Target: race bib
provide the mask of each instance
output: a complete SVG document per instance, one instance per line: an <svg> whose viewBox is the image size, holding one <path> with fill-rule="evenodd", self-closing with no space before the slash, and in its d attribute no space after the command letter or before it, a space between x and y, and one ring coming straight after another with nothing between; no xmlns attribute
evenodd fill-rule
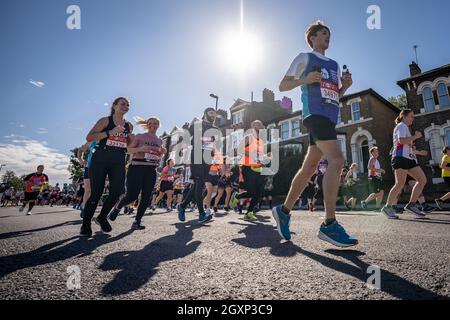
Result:
<svg viewBox="0 0 450 320"><path fill-rule="evenodd" d="M202 148L203 150L212 151L214 148L214 141L212 137L202 137Z"/></svg>
<svg viewBox="0 0 450 320"><path fill-rule="evenodd" d="M127 137L119 136L111 136L107 139L106 144L106 146L126 149L127 147Z"/></svg>
<svg viewBox="0 0 450 320"><path fill-rule="evenodd" d="M148 153L145 153L144 157L147 162L151 162L153 163L155 162L159 162L161 157L159 151L153 150Z"/></svg>
<svg viewBox="0 0 450 320"><path fill-rule="evenodd" d="M321 96L325 103L327 103L335 105L339 105L339 90L338 85L335 84L331 82L322 80L321 85Z"/></svg>

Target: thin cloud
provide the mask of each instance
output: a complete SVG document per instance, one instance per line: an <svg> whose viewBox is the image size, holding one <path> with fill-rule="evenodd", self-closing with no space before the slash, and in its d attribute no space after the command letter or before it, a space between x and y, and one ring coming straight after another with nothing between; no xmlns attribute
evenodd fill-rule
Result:
<svg viewBox="0 0 450 320"><path fill-rule="evenodd" d="M57 182L63 183L69 180L70 175L67 169L71 159L66 155L60 153L56 150L49 147L48 143L30 139L12 134L12 135L4 137L4 141L0 143L0 163L6 164L6 168L3 170L12 170L18 175L27 174L35 171L38 165L43 164L45 167L45 172L49 177L51 184L55 184Z"/></svg>
<svg viewBox="0 0 450 320"><path fill-rule="evenodd" d="M37 133L42 135L47 134L48 134L48 129L44 128L39 128L37 131Z"/></svg>
<svg viewBox="0 0 450 320"><path fill-rule="evenodd" d="M31 79L29 81L30 84L34 85L34 86L39 88L43 88L45 87L45 83L41 81L38 81Z"/></svg>
<svg viewBox="0 0 450 320"><path fill-rule="evenodd" d="M21 128L25 128L25 125L24 124L20 124L19 127Z"/></svg>

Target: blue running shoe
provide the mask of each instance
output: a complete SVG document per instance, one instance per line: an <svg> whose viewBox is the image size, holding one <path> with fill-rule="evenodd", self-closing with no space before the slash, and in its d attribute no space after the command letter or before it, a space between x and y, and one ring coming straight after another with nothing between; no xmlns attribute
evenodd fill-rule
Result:
<svg viewBox="0 0 450 320"><path fill-rule="evenodd" d="M291 239L291 234L289 229L290 221L291 216L284 213L281 209L282 206L277 206L272 209L272 213L277 225L277 230L281 237L288 241L292 240Z"/></svg>
<svg viewBox="0 0 450 320"><path fill-rule="evenodd" d="M325 226L323 223L321 226L318 235L319 239L326 241L338 247L344 248L349 247L355 246L358 244L358 240L353 238L347 234L344 228L336 221L329 226Z"/></svg>
<svg viewBox="0 0 450 320"><path fill-rule="evenodd" d="M199 216L199 223L204 223L211 220L212 219L212 215L209 214L209 215L205 213L201 213Z"/></svg>
<svg viewBox="0 0 450 320"><path fill-rule="evenodd" d="M185 222L185 210L186 209L182 208L181 204L179 204L177 205L178 217L180 222Z"/></svg>

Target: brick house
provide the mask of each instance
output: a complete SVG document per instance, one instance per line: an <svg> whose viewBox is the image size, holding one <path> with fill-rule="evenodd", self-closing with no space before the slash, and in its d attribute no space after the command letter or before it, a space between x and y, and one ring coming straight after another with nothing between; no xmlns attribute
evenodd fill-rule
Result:
<svg viewBox="0 0 450 320"><path fill-rule="evenodd" d="M415 112L416 118L412 131L421 131L425 137L415 142L418 149L429 151L429 157L419 157L420 163L426 174L428 179L428 184L425 190L430 194L444 191L443 181L440 177L440 171L439 166L442 156L441 152L444 146L450 145L450 101L449 97L450 77L450 64L428 71L422 72L419 66L414 61L410 65L410 77L396 82L405 92L407 99L407 106Z"/></svg>

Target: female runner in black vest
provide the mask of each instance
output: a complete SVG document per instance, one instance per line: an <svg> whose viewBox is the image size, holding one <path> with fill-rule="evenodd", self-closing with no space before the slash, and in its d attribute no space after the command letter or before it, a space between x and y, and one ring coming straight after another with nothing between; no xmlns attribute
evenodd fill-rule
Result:
<svg viewBox="0 0 450 320"><path fill-rule="evenodd" d="M102 231L108 233L113 229L107 220L107 216L118 200L123 191L125 180L125 164L127 147L132 138L131 134L133 129L132 125L125 120L124 115L129 111L129 100L123 97L118 97L113 103L110 116L101 118L91 130L85 139L89 142L94 141L99 141L90 166L89 175L91 183L91 195L86 204L84 212L83 224L79 235L88 237L92 236L91 221L104 190L107 175L109 179L109 195L104 202L100 214L94 221L100 226Z"/></svg>

